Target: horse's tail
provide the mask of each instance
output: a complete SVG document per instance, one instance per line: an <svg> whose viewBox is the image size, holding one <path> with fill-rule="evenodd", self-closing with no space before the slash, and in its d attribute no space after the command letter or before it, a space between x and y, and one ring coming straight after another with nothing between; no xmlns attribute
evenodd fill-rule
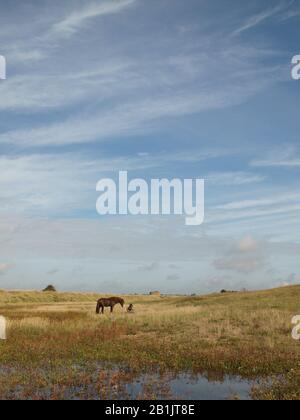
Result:
<svg viewBox="0 0 300 420"><path fill-rule="evenodd" d="M97 302L96 313L97 314L101 313L100 312L101 303L100 300Z"/></svg>

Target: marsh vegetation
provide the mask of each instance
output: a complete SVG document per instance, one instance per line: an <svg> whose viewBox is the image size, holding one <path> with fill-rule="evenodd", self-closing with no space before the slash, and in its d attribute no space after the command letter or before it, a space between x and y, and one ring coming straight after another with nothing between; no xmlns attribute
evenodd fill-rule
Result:
<svg viewBox="0 0 300 420"><path fill-rule="evenodd" d="M193 398L222 397L270 399L300 399L300 342L291 339L291 318L300 312L300 287L295 286L260 292L232 293L190 297L124 296L125 302L134 304L135 313L129 314L119 306L113 314L95 315L95 305L100 296L96 294L20 292L0 292L0 313L8 319L7 341L0 343L0 399L88 399L149 398L154 399L174 397L179 398L188 398L188 392L192 393ZM235 384L231 393L214 393L212 387L209 395L204 385L205 380L209 384ZM194 382L201 385L191 391L190 385Z"/></svg>

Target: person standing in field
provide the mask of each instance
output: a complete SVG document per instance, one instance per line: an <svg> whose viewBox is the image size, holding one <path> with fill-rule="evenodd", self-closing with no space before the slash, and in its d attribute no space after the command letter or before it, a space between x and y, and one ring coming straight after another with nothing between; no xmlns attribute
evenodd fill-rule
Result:
<svg viewBox="0 0 300 420"><path fill-rule="evenodd" d="M6 319L2 316L0 316L0 340L6 340Z"/></svg>

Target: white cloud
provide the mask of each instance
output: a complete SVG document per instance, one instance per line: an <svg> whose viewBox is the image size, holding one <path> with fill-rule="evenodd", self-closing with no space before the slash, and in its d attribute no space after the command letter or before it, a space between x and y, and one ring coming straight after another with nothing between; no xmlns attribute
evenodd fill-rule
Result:
<svg viewBox="0 0 300 420"><path fill-rule="evenodd" d="M291 193L285 193L277 195L273 195L268 197L258 198L260 199L249 200L237 201L219 205L216 208L220 210L241 210L257 208L264 207L270 207L274 208L276 205L284 203L293 203L300 204L300 193L295 192Z"/></svg>
<svg viewBox="0 0 300 420"><path fill-rule="evenodd" d="M298 150L294 146L284 145L280 150L274 152L265 158L263 159L256 159L251 162L251 166L256 167L277 167L296 168L300 166L300 157L298 157Z"/></svg>
<svg viewBox="0 0 300 420"><path fill-rule="evenodd" d="M244 273L250 273L261 270L266 266L266 260L263 245L259 241L255 240L252 236L249 235L244 237L239 241L235 244L232 247L227 253L225 257L218 259L214 261L214 266L219 270L226 270L239 272Z"/></svg>
<svg viewBox="0 0 300 420"><path fill-rule="evenodd" d="M254 239L251 235L246 235L248 236L243 237L236 245L234 249L237 252L244 253L253 252L257 251L260 247L260 245L258 241Z"/></svg>
<svg viewBox="0 0 300 420"><path fill-rule="evenodd" d="M287 20L291 19L296 18L299 16L300 16L300 9L298 8L291 9L287 11L281 16L281 20ZM295 1L294 2L295 4Z"/></svg>
<svg viewBox="0 0 300 420"><path fill-rule="evenodd" d="M260 183L266 180L266 176L264 176L257 174L246 172L242 172L239 171L235 172L220 172L208 174L206 178L208 182L216 185L237 186L245 185L255 183Z"/></svg>
<svg viewBox="0 0 300 420"><path fill-rule="evenodd" d="M74 69L71 75L69 72L61 73L56 71L45 74L42 70L41 74L26 74L9 77L6 82L0 85L0 93L1 97L0 106L0 110L13 111L24 111L32 113L40 112L53 109L60 107L74 106L78 103L86 101L87 97L96 101L110 99L116 95L116 92L121 95L128 91L134 84L135 88L141 87L144 82L141 80L134 79L134 71L131 63L127 60L112 60L104 63L99 67L86 70Z"/></svg>
<svg viewBox="0 0 300 420"><path fill-rule="evenodd" d="M63 41L70 42L70 38L80 31L89 21L102 16L105 17L119 13L125 10L138 1L136 0L97 0L93 2L88 2L82 7L77 7L73 5L73 9L69 10L68 5L61 2L56 5L52 3L41 7L31 8L18 8L22 20L18 23L14 22L14 25L7 23L7 19L1 23L0 35L6 54L9 58L9 63L26 66L47 60L51 56L58 50L64 49ZM14 19L18 19L18 12ZM42 9L47 8L47 13ZM30 20L31 24L25 24Z"/></svg>
<svg viewBox="0 0 300 420"><path fill-rule="evenodd" d="M265 217L266 218L277 215L281 215L284 217L291 217L291 215L295 215L299 214L300 210L300 203L295 204L291 204L279 206L272 208L255 209L244 210L233 212L224 212L220 213L212 214L206 218L207 222L211 223L215 223L235 221L243 219L252 219L257 218L257 219Z"/></svg>
<svg viewBox="0 0 300 420"><path fill-rule="evenodd" d="M3 275L4 274L12 267L11 264L5 263L0 263L0 275Z"/></svg>
<svg viewBox="0 0 300 420"><path fill-rule="evenodd" d="M129 47L133 41L126 43L121 41L120 47L113 45L107 50L104 45L98 50L88 48L90 44L83 40L83 45L88 45L83 58L79 61L77 48L66 48L63 42L54 47L42 38L39 43L45 43L46 47L38 48L31 45L22 47L17 54L30 56L30 50L34 59L38 59L40 52L55 55L52 59L38 64L35 62L16 76L10 75L6 83L0 86L0 110L12 112L37 114L42 112L60 109L68 111L71 107L76 107L68 119L63 112L61 118L56 117L54 122L35 125L33 129L21 128L8 130L0 135L0 143L4 143L25 146L79 144L140 133L147 133L151 130L159 129L164 120L196 114L204 111L230 107L241 103L281 79L281 67L262 63L262 57L269 57L272 51L246 45L234 39L230 44L216 33L203 34L199 42L184 38L170 41L167 35L163 38L161 49L157 49L158 38L148 33L134 42L134 49ZM88 6L86 11L74 15L70 22L83 22L96 11ZM109 2L109 7L115 8L122 3ZM220 62L222 62L222 81L219 72ZM214 54L211 53L211 45L215 46ZM13 51L14 41L8 51ZM147 54L143 49L147 42ZM130 2L121 2L125 5Z"/></svg>
<svg viewBox="0 0 300 420"><path fill-rule="evenodd" d="M177 265L181 266L182 292L197 272L202 274L201 286L215 277L214 289L223 282L212 273L211 265L232 273L224 281L235 289L243 273L261 286L260 270L266 262L263 245L254 236L256 232L299 240L296 227L299 223L300 197L295 193L282 193L275 188L270 191L260 185L266 178L254 170L245 169L237 158L240 171L225 172L220 158L217 169L212 167L211 162L198 166L199 170L206 171L211 182L207 202L207 221L201 229L189 231L176 219L110 219L82 220L69 217L90 217L96 201L95 183L104 174L116 172L121 168L144 172L150 169L194 171L197 162L224 157L230 148L198 152L187 147L187 152L150 154L153 144L139 144L141 154L133 156L124 137L154 131L171 125L173 119L240 104L282 79L281 52L257 41L253 46L242 37L226 37L231 19L216 30L210 28L218 21L203 13L202 17L208 24L181 22L182 18L169 9L167 16L169 26L163 25L164 14L154 32L147 26L152 18L152 2L104 0L95 2L52 2L46 14L43 5L37 4L29 8L22 4L16 13L0 15L0 35L2 52L9 58L9 79L0 85L0 111L3 116L0 138L4 151L0 158L0 254L5 262L15 258L14 270L1 279L21 284L23 278L38 282L37 265L47 277L54 268L59 270L56 274L70 285L73 272L65 272L63 267L83 266L81 274L75 270L79 285L83 281L80 276L90 279L90 284L99 285L99 271L107 281L105 287L123 288L121 278L129 285L133 276L147 278L148 283L159 289ZM88 147L89 154L95 152L95 158L84 155L85 148L81 146L82 155L57 153L22 155L27 147L60 146L105 141L115 137L124 139L124 148L130 156L101 156L99 149ZM255 160L251 166L300 166L295 151L288 153ZM254 16L243 24L235 34L242 33L280 14L279 8L270 9ZM198 140L192 124L186 143ZM232 238L250 230L254 234L236 242ZM283 258L277 253L280 264L290 252L281 242L277 248L286 250ZM214 188L219 186L238 187L233 190L226 188L226 200L220 187L216 195ZM132 25L133 14L126 13L134 3L138 7L132 11L139 25ZM219 144L229 141L233 140L226 133L224 139L218 139ZM206 131L199 132L199 147ZM300 249L296 248L293 257L297 261ZM5 156L5 150L17 155ZM176 288L176 270L172 290ZM139 267L145 267L141 276Z"/></svg>
<svg viewBox="0 0 300 420"><path fill-rule="evenodd" d="M195 93L187 92L180 94L172 93L130 102L126 102L120 105L115 105L110 109L99 111L90 117L83 114L72 117L64 121L31 129L10 131L0 135L0 143L12 144L26 146L37 146L60 145L90 143L111 138L144 133L159 127L158 122L164 119L196 114L203 111L226 108L240 103L259 89L259 81L242 86L238 85L220 88L206 88Z"/></svg>
<svg viewBox="0 0 300 420"><path fill-rule="evenodd" d="M294 0L290 0L292 1L282 1L278 4L275 6L268 9L262 11L252 16L248 19L247 19L245 23L236 30L234 31L233 35L238 35L257 26L261 24L270 18L282 12L290 7L294 2Z"/></svg>
<svg viewBox="0 0 300 420"><path fill-rule="evenodd" d="M295 167L299 167L300 165L300 158L295 159L286 160L268 161L269 160L256 161L254 164L254 166L274 167L278 166L279 167L291 167L289 168Z"/></svg>
<svg viewBox="0 0 300 420"><path fill-rule="evenodd" d="M204 150L200 151L195 150L192 154L188 153L172 153L148 154L144 156L92 157L84 156L76 153L54 154L37 154L17 156L0 156L1 175L0 180L0 210L8 212L34 214L41 212L48 215L59 214L94 208L96 197L95 187L98 180L108 174L113 177L117 176L121 168L131 171L143 171L158 168L165 168L173 164L198 162L216 158L230 153L230 150Z"/></svg>
<svg viewBox="0 0 300 420"><path fill-rule="evenodd" d="M55 284L61 290L98 290L103 292L103 286L108 293L116 280L119 284L112 289L116 292L146 292L153 288L164 292L181 293L213 291L221 289L260 288L278 285L276 278L260 273L267 264L269 255L273 255L272 265L281 268L285 264L294 272L298 268L299 244L279 244L262 241L251 236L236 240L222 237L221 232L216 236L210 236L186 229L179 221L162 218L101 218L93 220L75 219L60 219L13 217L2 214L0 221L0 253L2 258L13 263L14 271L3 277L2 287L30 288L35 287L40 289L49 283L49 272L55 268L59 270L55 278ZM180 277L185 282L173 280L172 285L164 281L170 274L170 268L180 266ZM214 261L215 269L223 271L225 275L219 276L217 282L211 282ZM225 280L226 271L230 271L230 279ZM194 283L196 274L202 277ZM77 266L83 267L79 274Z"/></svg>
<svg viewBox="0 0 300 420"><path fill-rule="evenodd" d="M86 4L83 8L72 11L66 18L59 22L53 25L51 32L57 36L69 36L73 34L78 31L83 24L87 21L91 19L106 15L118 13L122 11L132 5L137 1L135 0L113 0L107 1L108 0L99 2L90 3Z"/></svg>
<svg viewBox="0 0 300 420"><path fill-rule="evenodd" d="M285 231L285 239L289 235L295 236L292 232L294 231L295 221L299 217L300 209L300 194L296 192L297 187L291 184L288 188L279 189L275 187L274 188L264 185L260 188L250 189L243 194L239 193L237 195L245 197L249 196L250 198L242 200L224 202L224 196L220 198L215 206L210 206L206 214L206 225L215 232L219 229L238 232L239 229L244 229L251 224L253 231L260 232L260 231L269 232L272 236L276 234L282 237ZM222 199L223 203L219 204Z"/></svg>

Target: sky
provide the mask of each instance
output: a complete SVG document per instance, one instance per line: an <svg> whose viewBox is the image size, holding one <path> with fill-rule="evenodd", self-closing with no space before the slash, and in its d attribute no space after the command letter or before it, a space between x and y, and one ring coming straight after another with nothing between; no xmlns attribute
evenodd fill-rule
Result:
<svg viewBox="0 0 300 420"><path fill-rule="evenodd" d="M300 82L291 78L291 58L300 52L299 35L300 5L294 0L255 0L246 3L235 0L84 0L30 0L0 0L0 52L7 60L7 79L0 82L0 289L41 289L52 283L60 290L96 291L100 293L146 293L156 289L164 293L207 293L222 290L261 289L299 283L300 223L300 166L299 119ZM202 226L185 226L183 216L99 216L96 211L96 185L100 178L116 178L121 170L127 170L130 178L205 179L205 220Z"/></svg>

